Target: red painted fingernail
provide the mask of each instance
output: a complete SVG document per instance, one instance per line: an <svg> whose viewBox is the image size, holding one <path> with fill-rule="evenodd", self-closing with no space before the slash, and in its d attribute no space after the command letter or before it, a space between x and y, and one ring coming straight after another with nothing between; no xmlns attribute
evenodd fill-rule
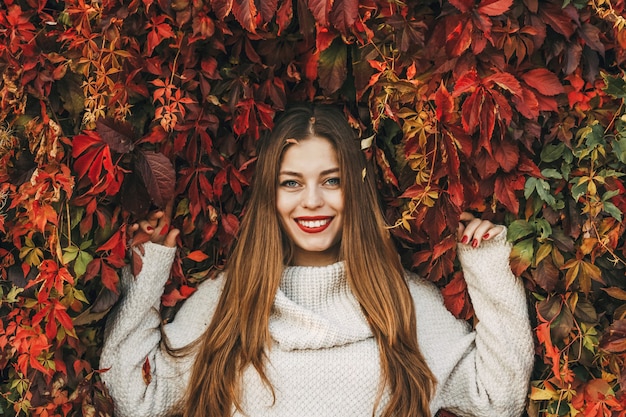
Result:
<svg viewBox="0 0 626 417"><path fill-rule="evenodd" d="M490 233L486 233L483 237L483 239L488 239L490 235L488 234Z"/></svg>
<svg viewBox="0 0 626 417"><path fill-rule="evenodd" d="M463 236L462 241L461 239L461 243L465 244L466 243L468 242L468 238L467 236Z"/></svg>
<svg viewBox="0 0 626 417"><path fill-rule="evenodd" d="M148 231L153 231L154 230L153 227L149 226L147 226L146 229Z"/></svg>
<svg viewBox="0 0 626 417"><path fill-rule="evenodd" d="M477 246L478 248L478 243L477 239L474 239L472 242L472 247L476 248Z"/></svg>

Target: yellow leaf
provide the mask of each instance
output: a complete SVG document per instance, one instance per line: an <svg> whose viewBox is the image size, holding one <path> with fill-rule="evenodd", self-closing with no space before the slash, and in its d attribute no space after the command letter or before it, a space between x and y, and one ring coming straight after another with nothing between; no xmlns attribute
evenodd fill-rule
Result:
<svg viewBox="0 0 626 417"><path fill-rule="evenodd" d="M609 287L607 288L602 288L603 292L604 291L612 297L619 300L624 301L626 301L626 291L620 288L616 287Z"/></svg>
<svg viewBox="0 0 626 417"><path fill-rule="evenodd" d="M538 401L556 399L558 398L558 393L552 390L543 389L536 387L532 386L534 387L531 387L531 392L529 397L531 400Z"/></svg>
<svg viewBox="0 0 626 417"><path fill-rule="evenodd" d="M551 254L553 247L551 243L544 243L539 246L539 247L536 253L536 261L535 259L536 264L538 264L545 258L549 255Z"/></svg>

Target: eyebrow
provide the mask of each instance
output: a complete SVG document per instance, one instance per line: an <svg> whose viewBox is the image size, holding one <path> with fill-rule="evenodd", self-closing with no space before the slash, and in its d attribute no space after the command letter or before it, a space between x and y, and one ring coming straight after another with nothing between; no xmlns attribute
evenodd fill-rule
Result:
<svg viewBox="0 0 626 417"><path fill-rule="evenodd" d="M303 177L302 173L293 171L281 171L280 170L279 175L284 175L288 176ZM319 176L325 176L331 174L337 173L340 171L339 167L335 167L337 168L333 168L326 170L322 171Z"/></svg>

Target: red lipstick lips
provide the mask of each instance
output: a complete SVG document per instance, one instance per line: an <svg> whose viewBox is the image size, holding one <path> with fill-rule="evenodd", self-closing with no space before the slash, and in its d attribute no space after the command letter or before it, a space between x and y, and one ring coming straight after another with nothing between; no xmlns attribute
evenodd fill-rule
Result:
<svg viewBox="0 0 626 417"><path fill-rule="evenodd" d="M295 219L296 223L301 230L307 233L319 233L325 230L330 224L334 217L328 216L310 216L308 217L299 217Z"/></svg>

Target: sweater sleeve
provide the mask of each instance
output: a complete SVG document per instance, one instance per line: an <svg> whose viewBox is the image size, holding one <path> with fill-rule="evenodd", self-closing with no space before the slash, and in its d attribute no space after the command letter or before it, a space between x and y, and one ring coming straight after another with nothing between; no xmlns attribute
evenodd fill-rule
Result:
<svg viewBox="0 0 626 417"><path fill-rule="evenodd" d="M190 371L195 355L189 352L171 355L162 344L162 334L166 337L168 346L175 349L185 347L198 338L207 327L219 294L219 286L212 280L205 281L183 305L173 321L161 327L160 299L169 276L176 249L148 242L145 246L142 271L134 278L127 267L122 272L122 296L120 302L109 315L105 331L103 348L100 360L101 376L114 401L116 417L167 416L180 407L188 383Z"/></svg>
<svg viewBox="0 0 626 417"><path fill-rule="evenodd" d="M438 318L430 325L439 327L439 331L431 329L426 336L426 342L430 349L424 353L439 381L432 410L445 409L460 416L492 417L519 416L524 408L533 361L533 340L528 317L525 293L522 282L513 275L509 266L510 245L506 241L506 230L489 241L485 241L476 249L459 244L458 253L478 322L474 330L448 313L440 311L444 307L441 301L429 312Z"/></svg>

